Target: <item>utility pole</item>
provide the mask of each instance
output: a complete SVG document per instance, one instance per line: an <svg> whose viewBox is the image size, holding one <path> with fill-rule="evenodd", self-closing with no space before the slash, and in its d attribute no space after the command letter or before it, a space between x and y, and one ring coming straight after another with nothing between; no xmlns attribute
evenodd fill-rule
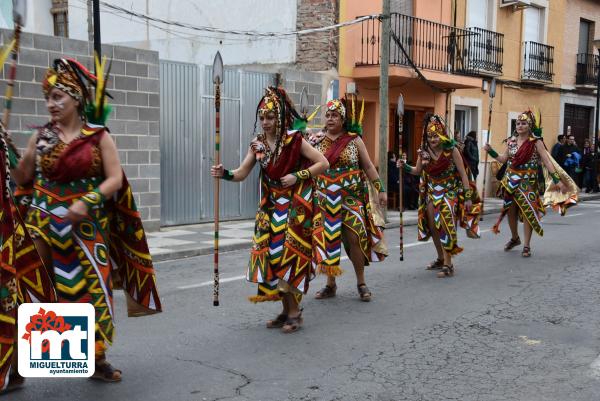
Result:
<svg viewBox="0 0 600 401"><path fill-rule="evenodd" d="M99 0L93 0L93 13L94 43L94 49L100 60L102 56L101 46L100 23L100 9Z"/></svg>
<svg viewBox="0 0 600 401"><path fill-rule="evenodd" d="M381 22L382 26L381 32L380 67L380 85L379 92L380 114L379 139L379 176L385 184L385 188L389 188L387 169L387 156L388 144L389 122L389 70L391 26L390 0L383 0L383 9ZM387 221L387 208L384 208L383 213Z"/></svg>
<svg viewBox="0 0 600 401"><path fill-rule="evenodd" d="M93 0L87 0L87 13L88 33L88 40L89 42L93 42L94 29L93 26Z"/></svg>

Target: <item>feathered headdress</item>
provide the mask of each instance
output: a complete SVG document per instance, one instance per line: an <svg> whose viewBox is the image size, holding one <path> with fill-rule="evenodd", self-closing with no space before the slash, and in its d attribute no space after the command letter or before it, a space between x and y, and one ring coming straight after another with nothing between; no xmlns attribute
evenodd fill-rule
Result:
<svg viewBox="0 0 600 401"><path fill-rule="evenodd" d="M526 121L529 125L531 133L532 131L533 136L539 139L542 138L543 133L541 125L541 115L538 109L534 113L530 108L519 115L517 119L520 121Z"/></svg>
<svg viewBox="0 0 600 401"><path fill-rule="evenodd" d="M351 95L351 106L350 117L346 121L346 129L348 132L352 132L362 136L362 123L364 115L364 97L362 101L360 115L358 113L356 107L356 95Z"/></svg>
<svg viewBox="0 0 600 401"><path fill-rule="evenodd" d="M335 99L331 100L326 103L326 109L329 111L336 111L341 115L344 127L347 132L355 133L362 136L362 123L364 115L364 98L362 101L360 116L356 109L356 96L351 94L351 100L347 99ZM348 108L349 109L349 115L348 116Z"/></svg>
<svg viewBox="0 0 600 401"><path fill-rule="evenodd" d="M423 141L423 148L426 148L427 144L427 137L436 135L440 138L442 145L443 149L450 149L456 146L456 141L448 136L447 132L447 128L445 122L441 116L434 114L426 114L424 122L424 129L422 141Z"/></svg>
<svg viewBox="0 0 600 401"><path fill-rule="evenodd" d="M112 109L105 99L111 95L106 92L106 82L108 81L111 63L106 70L106 56L101 62L95 54L95 61L97 76L93 74L85 67L77 61L73 59L55 59L52 67L47 70L45 78L42 84L44 95L47 97L53 88L60 89L82 103L84 114L88 123L104 126Z"/></svg>

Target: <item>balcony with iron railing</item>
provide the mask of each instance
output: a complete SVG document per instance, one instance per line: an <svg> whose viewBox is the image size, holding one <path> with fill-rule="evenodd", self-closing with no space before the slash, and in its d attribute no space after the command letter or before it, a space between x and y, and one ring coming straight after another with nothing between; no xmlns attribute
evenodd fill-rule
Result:
<svg viewBox="0 0 600 401"><path fill-rule="evenodd" d="M547 45L531 41L527 41L523 43L523 63L522 80L538 83L551 83L553 79L553 75L554 47Z"/></svg>
<svg viewBox="0 0 600 401"><path fill-rule="evenodd" d="M581 53L577 54L576 77L576 85L586 87L595 88L597 84L597 76L599 72L600 59L598 55L594 54Z"/></svg>
<svg viewBox="0 0 600 401"><path fill-rule="evenodd" d="M477 28L459 28L419 18L396 13L391 14L390 65L409 66L412 62L417 68L469 76L486 75L486 76L502 74L503 56L503 43L504 35L488 30ZM356 67L380 65L380 51L381 21L376 19L362 21L361 51Z"/></svg>

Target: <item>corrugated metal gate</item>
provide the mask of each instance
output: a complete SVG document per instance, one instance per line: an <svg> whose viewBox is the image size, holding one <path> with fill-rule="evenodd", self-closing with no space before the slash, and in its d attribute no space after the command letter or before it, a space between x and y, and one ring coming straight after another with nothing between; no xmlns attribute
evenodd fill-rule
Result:
<svg viewBox="0 0 600 401"><path fill-rule="evenodd" d="M160 93L161 99L160 124L161 174L161 224L166 226L199 223L213 219L213 181L210 175L210 167L213 163L214 151L214 92L211 67L167 61L160 61ZM221 108L221 157L225 168L236 168L245 155L254 129L256 104L262 95L266 86L274 84L276 75L236 70L226 70L222 87ZM242 184L221 182L221 219L253 218L258 202L258 169L256 168Z"/></svg>

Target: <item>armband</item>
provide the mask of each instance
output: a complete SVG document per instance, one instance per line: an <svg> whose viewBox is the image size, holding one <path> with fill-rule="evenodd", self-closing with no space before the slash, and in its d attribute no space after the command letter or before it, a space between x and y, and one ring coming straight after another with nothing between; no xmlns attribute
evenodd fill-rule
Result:
<svg viewBox="0 0 600 401"><path fill-rule="evenodd" d="M79 199L84 202L88 208L88 210L96 209L101 206L106 199L104 195L100 191L97 187L94 190L87 193Z"/></svg>
<svg viewBox="0 0 600 401"><path fill-rule="evenodd" d="M561 180L560 176L558 172L554 171L554 172L550 174L551 177L554 184L558 184Z"/></svg>
<svg viewBox="0 0 600 401"><path fill-rule="evenodd" d="M494 158L498 157L498 153L493 149L490 149L488 152L488 154Z"/></svg>
<svg viewBox="0 0 600 401"><path fill-rule="evenodd" d="M412 169L414 168L406 163L404 163L403 166L403 170L408 173L411 174L412 174Z"/></svg>
<svg viewBox="0 0 600 401"><path fill-rule="evenodd" d="M224 169L223 175L221 178L227 181L232 181L234 178L234 173L231 171L233 170Z"/></svg>
<svg viewBox="0 0 600 401"><path fill-rule="evenodd" d="M375 188L378 192L386 192L383 181L382 182L381 178L377 178L377 179L372 181L372 183Z"/></svg>
<svg viewBox="0 0 600 401"><path fill-rule="evenodd" d="M305 170L298 171L292 174L299 180L306 180L311 178L311 174L309 170L310 169L303 169Z"/></svg>

